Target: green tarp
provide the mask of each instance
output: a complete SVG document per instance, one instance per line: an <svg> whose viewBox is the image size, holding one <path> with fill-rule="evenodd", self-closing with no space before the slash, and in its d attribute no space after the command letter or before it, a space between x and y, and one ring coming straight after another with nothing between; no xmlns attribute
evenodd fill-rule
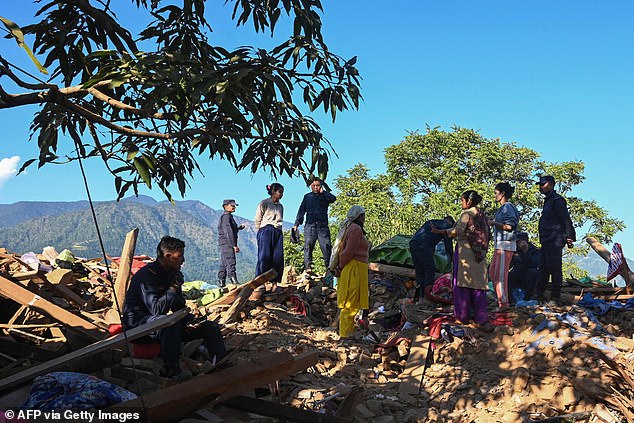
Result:
<svg viewBox="0 0 634 423"><path fill-rule="evenodd" d="M409 242L412 236L399 234L391 238L379 245L371 249L369 259L370 262L382 263L384 264L414 268L413 261L410 254L409 247ZM451 264L444 256L436 253L434 257L435 262L438 272L443 274L451 272Z"/></svg>

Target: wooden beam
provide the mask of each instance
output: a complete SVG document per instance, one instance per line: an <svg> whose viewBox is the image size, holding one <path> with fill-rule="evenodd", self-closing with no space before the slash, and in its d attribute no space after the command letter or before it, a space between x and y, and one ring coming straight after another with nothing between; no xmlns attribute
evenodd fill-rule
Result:
<svg viewBox="0 0 634 423"><path fill-rule="evenodd" d="M250 288L252 291L277 276L277 272L273 269L271 269L266 272L262 274L257 276L250 281L243 284L232 290L225 295L207 305L206 307L211 307L215 306L220 305L232 304L240 294L244 288Z"/></svg>
<svg viewBox="0 0 634 423"><path fill-rule="evenodd" d="M85 306L87 302L65 285L59 285L51 283L48 279L45 272L38 270L33 270L36 272L29 279L40 279L50 291L60 297L65 299L81 308ZM23 261L19 257L6 255L4 256L12 259L16 262L25 267L29 268L29 265ZM30 274L33 272L27 272L23 274Z"/></svg>
<svg viewBox="0 0 634 423"><path fill-rule="evenodd" d="M332 415L320 413L280 404L276 404L272 402L245 396L237 396L222 403L223 405L233 409L247 412L258 415L276 418L282 421L293 422L318 423L340 423L342 420Z"/></svg>
<svg viewBox="0 0 634 423"><path fill-rule="evenodd" d="M224 312L219 322L222 325L229 323L237 316L240 311L244 306L253 292L253 289L247 286L241 289L242 290L229 309Z"/></svg>
<svg viewBox="0 0 634 423"><path fill-rule="evenodd" d="M418 334L412 344L406 366L401 377L401 381L399 387L399 393L418 394L421 386L422 380L426 366L428 355L431 350L431 339L428 335Z"/></svg>
<svg viewBox="0 0 634 423"><path fill-rule="evenodd" d="M277 380L292 376L318 363L318 351L313 350L301 354L294 357L292 361L287 364L283 369L279 371L272 377L265 376L261 378L256 378L245 380L238 386L226 390L212 402L218 403L271 382Z"/></svg>
<svg viewBox="0 0 634 423"><path fill-rule="evenodd" d="M22 372L0 380L0 391L10 387L30 380L39 375L47 373L55 370L74 360L96 354L100 352L114 348L125 343L127 334L127 340L130 341L140 338L150 333L171 325L182 319L188 313L188 309L182 309L175 313L160 317L156 320L127 331L126 334L121 333L106 339L104 339L80 349L55 359L30 368Z"/></svg>
<svg viewBox="0 0 634 423"><path fill-rule="evenodd" d="M369 270L385 273L389 273L397 275L403 276L414 279L416 276L415 270L410 268L389 265L378 263L369 263Z"/></svg>
<svg viewBox="0 0 634 423"><path fill-rule="evenodd" d="M126 293L130 279L131 270L139 229L136 228L127 233L122 251L119 265L113 291L113 304L118 304L118 308L122 311L124 306L125 298Z"/></svg>
<svg viewBox="0 0 634 423"><path fill-rule="evenodd" d="M90 322L48 301L37 295L20 285L0 276L0 295L13 300L21 304L32 308L41 313L47 315L65 325L69 328L86 335L94 339L103 339L104 333L102 329Z"/></svg>
<svg viewBox="0 0 634 423"><path fill-rule="evenodd" d="M182 417L202 407L219 394L230 391L232 397L248 391L255 387L264 386L273 380L288 376L300 366L313 360L317 360L317 350L295 358L289 353L284 351L277 353L269 353L259 359L257 363L250 364L246 363L210 374L195 377L188 381L145 395L143 403L146 407L148 420L156 423L178 421ZM137 398L108 408L105 412L124 412L139 409L142 405L141 399Z"/></svg>

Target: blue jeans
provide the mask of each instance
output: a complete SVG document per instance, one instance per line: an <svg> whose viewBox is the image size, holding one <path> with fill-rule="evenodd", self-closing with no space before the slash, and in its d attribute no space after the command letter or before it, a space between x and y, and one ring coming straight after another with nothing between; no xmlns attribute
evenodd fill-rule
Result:
<svg viewBox="0 0 634 423"><path fill-rule="evenodd" d="M284 266L283 235L281 229L277 229L270 224L260 228L257 234L258 254L258 259L256 269L256 276L264 273L273 268L278 274L271 282L277 282L281 281Z"/></svg>
<svg viewBox="0 0 634 423"><path fill-rule="evenodd" d="M328 268L329 264L332 247L331 244L331 237L328 223L318 222L306 224L304 228L304 269L307 269L312 266L313 258L313 253L316 242L319 241L320 248L324 259L325 268Z"/></svg>

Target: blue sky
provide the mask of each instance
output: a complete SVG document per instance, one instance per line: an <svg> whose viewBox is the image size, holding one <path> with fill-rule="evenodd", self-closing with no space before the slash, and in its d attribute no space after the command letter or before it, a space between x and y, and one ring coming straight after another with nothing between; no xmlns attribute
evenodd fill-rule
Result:
<svg viewBox="0 0 634 423"><path fill-rule="evenodd" d="M573 1L496 2L397 0L387 2L352 0L324 0L324 33L331 50L345 57L358 56L357 65L364 79L362 93L365 99L359 110L340 114L335 124L319 112L315 116L340 157L331 163L330 180L360 161L376 172L384 171L383 149L401 140L408 130L424 130L426 125L449 129L453 125L477 129L482 135L532 148L550 162L580 160L586 163L586 181L573 191L573 195L596 200L614 216L625 221L629 228L616 236L628 256L634 254L634 213L628 199L633 192L629 186L634 146L630 124L634 110L634 46L633 3L622 1L605 2ZM10 158L18 156L21 162L37 154L36 141L26 142L33 109L0 110L0 122L4 137L0 157L0 195L0 204L24 200L77 200L86 198L77 164L32 168L25 174L12 178ZM240 203L237 214L251 218L257 202L266 196L265 185L271 181L268 174L236 173L222 161L202 161L205 177L195 178L186 199L197 199L218 209L223 198L232 197ZM247 44L271 45L273 41L267 36L253 37L251 28L236 30L226 18L231 10L218 0L210 11L214 28L213 41L231 47ZM94 199L104 200L116 198L114 187L98 161L88 162L90 184ZM34 8L27 0L4 0L0 13L22 25L29 22ZM287 190L283 201L290 221L306 189L301 179L280 178ZM2 39L2 54L28 66L17 46ZM137 25L133 7L121 9L122 22ZM151 192L155 198L161 198L161 192ZM129 1L117 0L119 6Z"/></svg>

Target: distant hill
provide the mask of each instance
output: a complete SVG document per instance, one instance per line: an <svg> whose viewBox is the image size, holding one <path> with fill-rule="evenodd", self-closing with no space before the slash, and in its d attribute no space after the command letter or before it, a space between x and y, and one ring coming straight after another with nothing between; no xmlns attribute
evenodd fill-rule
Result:
<svg viewBox="0 0 634 423"><path fill-rule="evenodd" d="M147 196L126 198L119 202L97 202L95 208L106 251L109 256L119 256L126 233L137 226L140 230L135 254L146 254L154 257L156 246L162 236L168 234L184 240L186 244L186 261L182 269L188 280L200 279L210 282L215 281L219 262L219 255L217 243L217 223L222 211L213 209L198 201L181 201L174 205L167 201L159 202ZM69 249L77 256L90 258L102 256L88 201L78 201L69 203L23 202L0 206L0 246L20 254L30 251L41 252L43 248L50 245L58 250ZM248 280L253 276L257 257L257 246L253 222L235 215L238 224L243 223L248 227L239 234L238 275L239 280Z"/></svg>
<svg viewBox="0 0 634 423"><path fill-rule="evenodd" d="M107 255L118 256L121 251L126 232L136 227L140 229L136 252L154 257L156 245L162 236L167 234L183 239L186 244L186 261L182 269L188 281L198 279L215 282L220 258L217 243L217 223L222 211L213 209L201 202L193 200L179 201L174 205L167 201L158 202L149 196L128 197L118 202L97 202L95 206ZM19 202L12 204L0 204L0 246L17 253L41 252L43 248L50 245L61 251L67 248L80 257L94 258L102 256L88 201L71 202ZM238 255L238 279L245 281L253 277L257 258L257 244L253 221L235 215L238 224L245 224L247 228L239 233L239 244L241 251ZM607 264L592 250L587 256L576 258L578 266L593 276L606 275ZM288 229L293 225L285 222L284 229ZM630 267L634 269L634 263L628 259Z"/></svg>

